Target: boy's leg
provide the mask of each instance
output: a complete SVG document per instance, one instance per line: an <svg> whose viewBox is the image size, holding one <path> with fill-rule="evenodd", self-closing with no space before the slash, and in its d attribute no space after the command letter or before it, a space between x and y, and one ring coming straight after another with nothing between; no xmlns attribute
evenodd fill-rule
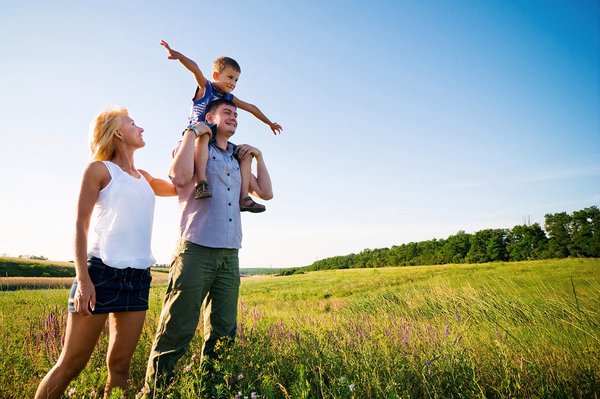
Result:
<svg viewBox="0 0 600 399"><path fill-rule="evenodd" d="M157 331L148 362L146 376L146 390L150 391L156 386L160 386L170 382L173 375L176 363L186 350L195 333L198 324L202 303L210 288L215 274L215 270L210 253L211 248L203 247L186 241L182 241L171 265L169 281Z"/></svg>
<svg viewBox="0 0 600 399"><path fill-rule="evenodd" d="M240 160L238 157L238 161L240 166L241 182L240 197L239 201L240 207L240 211L246 211L254 213L264 212L267 209L264 205L256 203L249 195L249 186L251 174L251 164L253 157L247 156Z"/></svg>
<svg viewBox="0 0 600 399"><path fill-rule="evenodd" d="M210 135L208 134L203 134L195 140L194 157L195 174L197 181L195 192L195 199L209 198L212 197L207 181L206 173L206 169L208 158L208 146Z"/></svg>

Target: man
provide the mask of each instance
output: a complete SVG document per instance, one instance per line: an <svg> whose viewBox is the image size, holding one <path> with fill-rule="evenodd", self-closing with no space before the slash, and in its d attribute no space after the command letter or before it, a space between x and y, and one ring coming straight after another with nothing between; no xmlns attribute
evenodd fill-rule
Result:
<svg viewBox="0 0 600 399"><path fill-rule="evenodd" d="M228 142L237 129L237 110L232 101L221 99L209 104L206 117L207 122L216 125L216 135L209 145L209 157L207 167L207 176L212 192L212 197L201 201L194 200L194 141L203 134L210 134L210 127L200 122L184 130L183 139L175 154L169 170L169 175L177 191L181 216L180 223L180 242L171 265L169 282L155 339L149 359L146 377L146 388L170 381L177 361L184 353L194 335L199 319L201 307L204 301L204 342L202 356L212 358L216 342L223 337L235 339L240 278L238 252L242 239L239 196L241 178L239 165L234 156L234 145ZM273 197L271 181L261 151L248 145L238 145L237 150L238 159L254 156L257 163L256 176L251 176L250 191L266 201Z"/></svg>

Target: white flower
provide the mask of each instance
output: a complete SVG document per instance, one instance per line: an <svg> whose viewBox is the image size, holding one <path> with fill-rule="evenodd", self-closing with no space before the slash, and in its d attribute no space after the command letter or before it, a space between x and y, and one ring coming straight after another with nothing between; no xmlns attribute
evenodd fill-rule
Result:
<svg viewBox="0 0 600 399"><path fill-rule="evenodd" d="M349 387L350 391L353 392L354 390L355 384L350 384Z"/></svg>
<svg viewBox="0 0 600 399"><path fill-rule="evenodd" d="M238 381L242 380L244 377L244 376L241 372L237 377Z"/></svg>

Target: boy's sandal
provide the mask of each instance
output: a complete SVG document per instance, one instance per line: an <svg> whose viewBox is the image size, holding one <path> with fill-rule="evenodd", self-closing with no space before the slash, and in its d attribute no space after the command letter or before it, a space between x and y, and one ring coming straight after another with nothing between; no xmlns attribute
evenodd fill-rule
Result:
<svg viewBox="0 0 600 399"><path fill-rule="evenodd" d="M194 198L197 199L201 199L213 197L211 192L207 181L204 180L200 180L196 185Z"/></svg>
<svg viewBox="0 0 600 399"><path fill-rule="evenodd" d="M264 205L256 203L250 196L248 196L240 201L240 211L244 212L245 211L246 211L253 213L258 213L263 212L267 209Z"/></svg>

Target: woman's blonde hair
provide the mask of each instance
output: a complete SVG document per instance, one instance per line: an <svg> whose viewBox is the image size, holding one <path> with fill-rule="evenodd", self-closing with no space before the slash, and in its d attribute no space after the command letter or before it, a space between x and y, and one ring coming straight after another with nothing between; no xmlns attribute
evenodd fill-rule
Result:
<svg viewBox="0 0 600 399"><path fill-rule="evenodd" d="M121 126L121 116L128 116L128 111L126 108L118 107L114 107L100 113L95 119L90 127L90 147L92 154L92 159L95 161L100 161L109 160L113 158L115 151L115 146L114 137L116 132Z"/></svg>

